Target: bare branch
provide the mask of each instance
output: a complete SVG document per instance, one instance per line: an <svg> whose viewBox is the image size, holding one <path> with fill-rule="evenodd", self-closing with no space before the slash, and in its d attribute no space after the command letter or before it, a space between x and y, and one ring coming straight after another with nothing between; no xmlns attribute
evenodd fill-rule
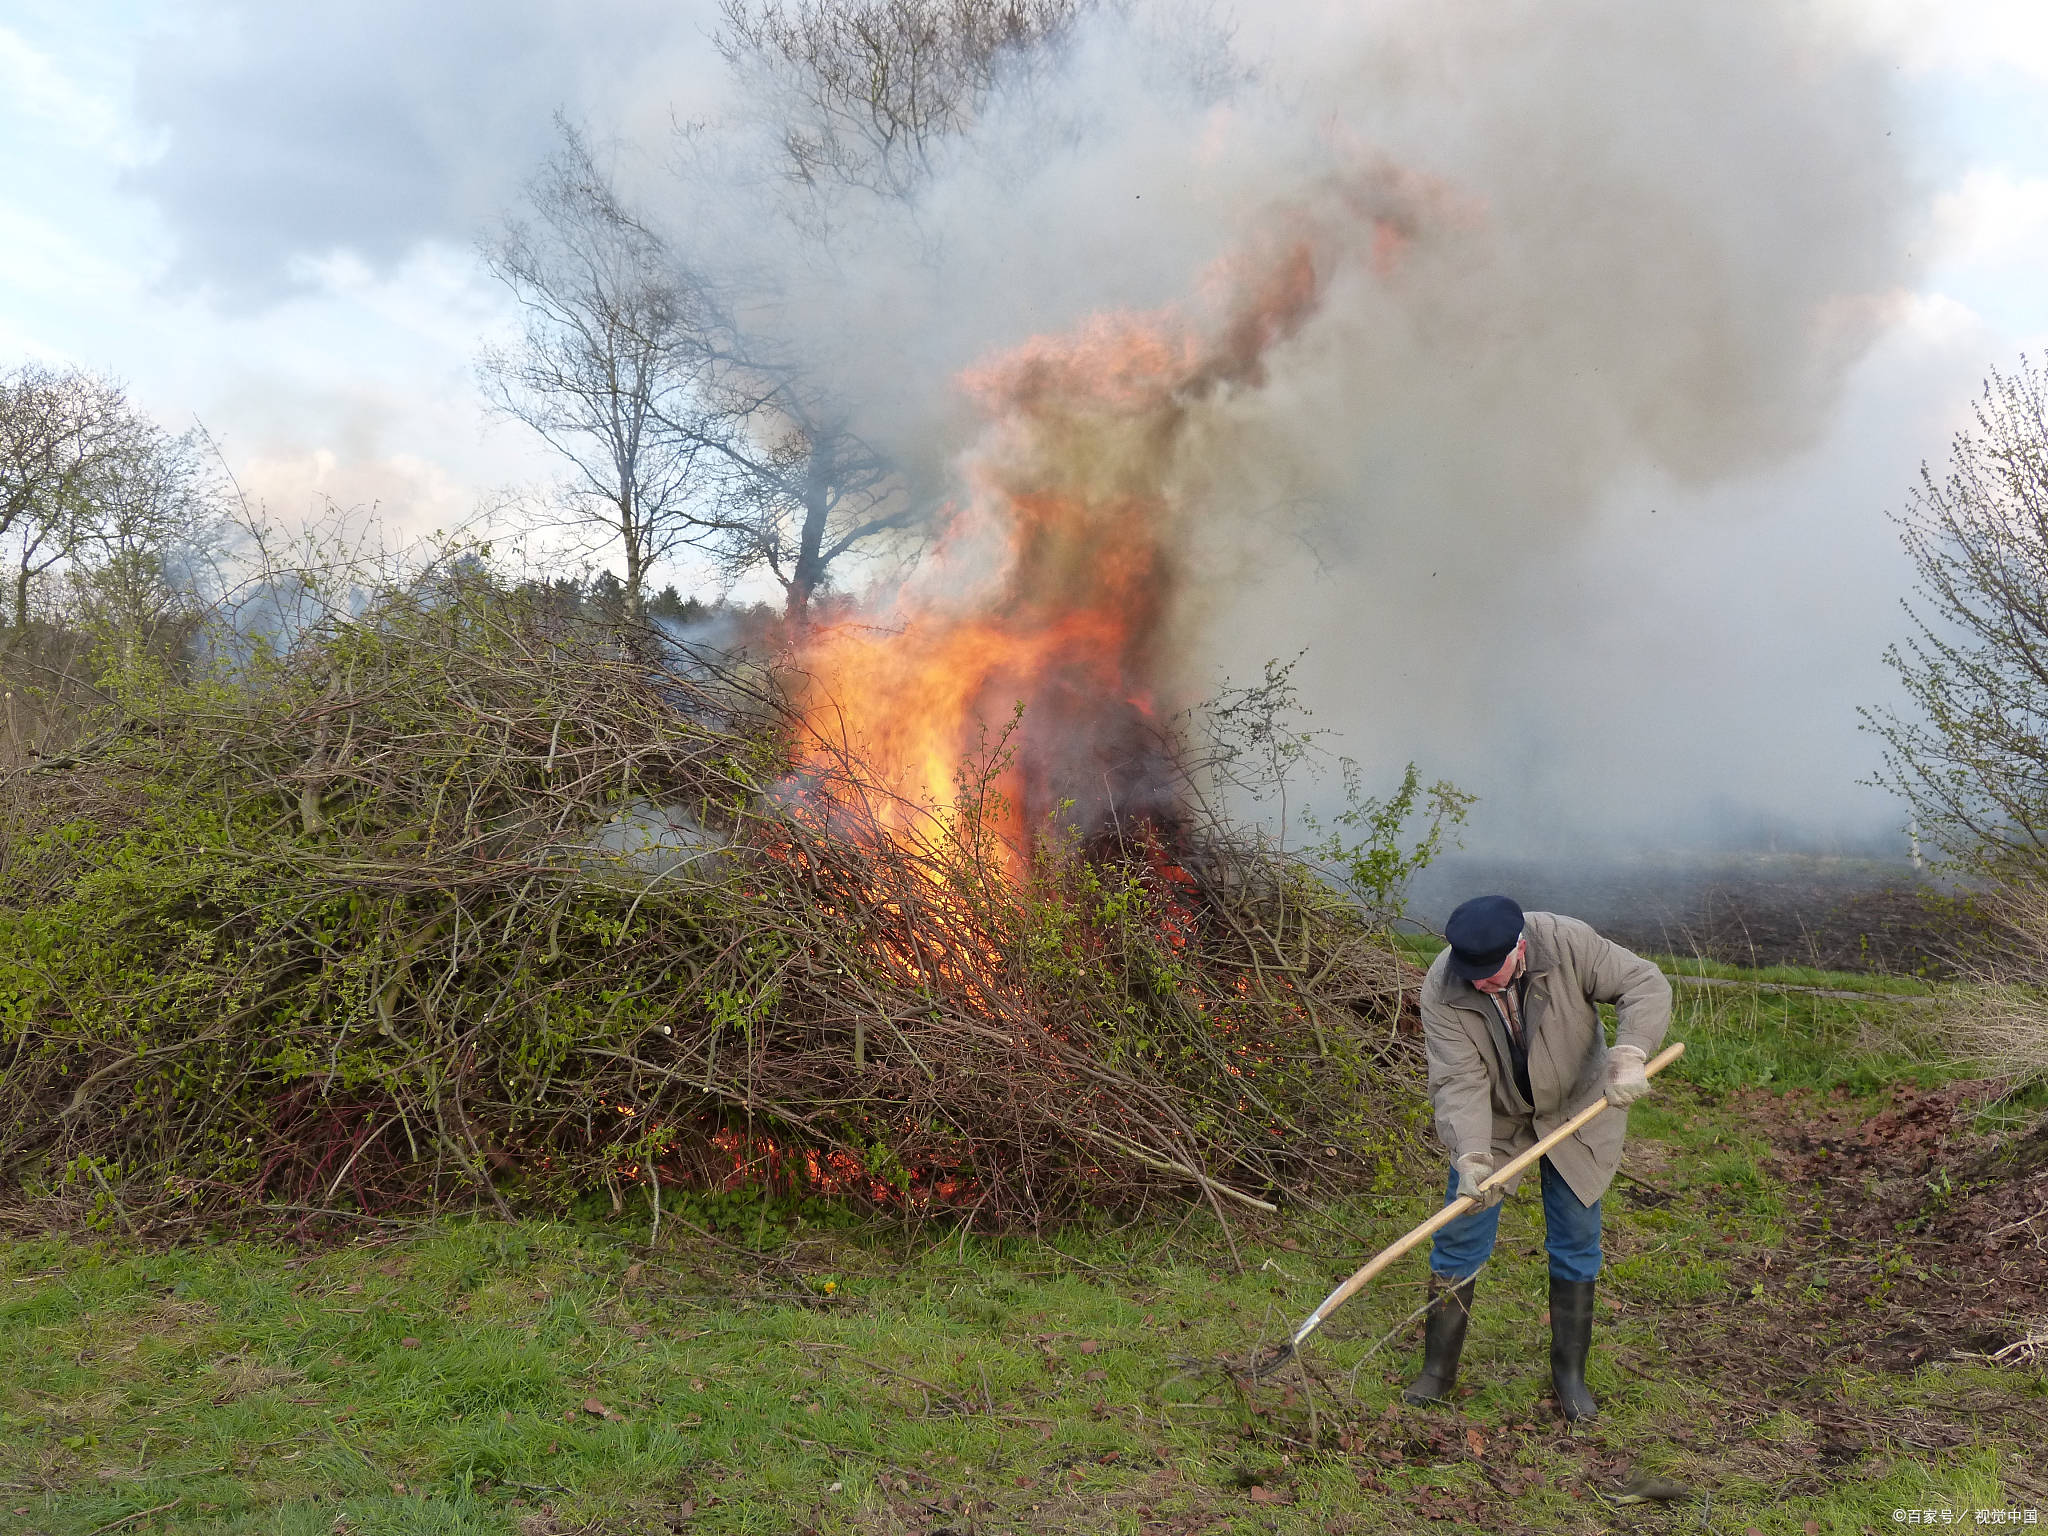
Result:
<svg viewBox="0 0 2048 1536"><path fill-rule="evenodd" d="M1914 713L1866 709L1864 722L1888 747L1880 782L1908 799L1927 834L1957 867L1980 874L2048 873L2048 375L2024 358L2016 374L1991 373L1974 408L1975 428L1956 434L1945 479L1925 466L1905 512L1894 519L1917 574L1916 598L1905 605L1914 632L1884 658L1906 691Z"/></svg>

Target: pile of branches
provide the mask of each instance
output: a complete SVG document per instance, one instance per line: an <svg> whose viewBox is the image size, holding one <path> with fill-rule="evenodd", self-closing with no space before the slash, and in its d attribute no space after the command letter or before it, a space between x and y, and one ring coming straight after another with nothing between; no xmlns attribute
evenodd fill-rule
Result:
<svg viewBox="0 0 2048 1536"><path fill-rule="evenodd" d="M84 1200L107 1221L256 1208L379 1214L466 1204L554 1210L596 1190L658 1209L664 1190L756 1184L1012 1225L1190 1195L1232 1214L1384 1182L1415 1134L1418 1053L1397 1029L1403 971L1384 935L1304 866L1214 822L1092 844L1048 833L1023 861L995 835L986 782L950 811L907 815L855 761L824 749L767 669L709 660L656 636L564 616L478 579L395 596L288 649L197 680L129 679L86 748L0 780L0 1197L18 1209Z"/></svg>

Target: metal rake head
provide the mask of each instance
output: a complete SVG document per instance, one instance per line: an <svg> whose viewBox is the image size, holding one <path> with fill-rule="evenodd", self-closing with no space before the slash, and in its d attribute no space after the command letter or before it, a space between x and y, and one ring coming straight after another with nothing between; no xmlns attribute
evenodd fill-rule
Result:
<svg viewBox="0 0 2048 1536"><path fill-rule="evenodd" d="M1254 1381L1264 1382L1299 1357L1296 1341L1290 1340L1265 1352L1251 1367L1251 1376Z"/></svg>

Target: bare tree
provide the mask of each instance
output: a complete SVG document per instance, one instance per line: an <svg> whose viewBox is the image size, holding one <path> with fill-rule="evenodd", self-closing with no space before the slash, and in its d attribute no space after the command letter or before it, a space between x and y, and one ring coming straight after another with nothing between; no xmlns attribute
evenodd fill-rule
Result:
<svg viewBox="0 0 2048 1536"><path fill-rule="evenodd" d="M905 521L893 471L852 433L825 414L829 407L782 347L750 332L736 317L729 287L692 268L626 200L576 128L563 122L561 148L528 190L532 220L514 221L483 255L522 306L525 333L516 349L485 348L479 374L491 406L534 430L571 468L565 495L571 519L622 551L624 608L636 622L643 614L651 570L686 546L695 546L734 580L763 567L783 586L790 617L801 624L832 563L854 545Z"/></svg>
<svg viewBox="0 0 2048 1536"><path fill-rule="evenodd" d="M747 109L772 126L768 180L795 191L781 206L795 239L811 247L814 261L828 267L837 202L848 194L881 197L909 208L932 174L940 143L969 130L1002 77L1055 47L1087 0L726 0L717 46L738 80ZM707 352L709 385L697 418L715 427L703 440L720 465L720 524L705 541L732 574L765 567L784 588L786 617L800 627L839 564L849 556L920 535L931 510L897 466L856 428L848 402L835 398L801 340L772 339L739 317L745 311L775 308L774 296L747 292L746 280L733 280L719 309L726 315Z"/></svg>
<svg viewBox="0 0 2048 1536"><path fill-rule="evenodd" d="M2048 373L2023 358L2016 374L1992 373L1974 407L1975 426L1954 436L1948 476L1939 480L1926 465L1906 511L1895 518L1917 574L1916 597L1905 605L1915 633L1884 657L1915 708L1911 717L1886 709L1863 710L1865 722L1887 745L1886 764L1879 782L1901 794L1951 863L1973 873L2048 879Z"/></svg>
<svg viewBox="0 0 2048 1536"><path fill-rule="evenodd" d="M787 178L811 191L853 187L900 199L910 198L931 177L937 146L971 127L1006 70L1021 70L1065 36L1087 0L796 0L724 0L717 48L754 98L778 115Z"/></svg>
<svg viewBox="0 0 2048 1536"><path fill-rule="evenodd" d="M765 569L783 588L787 619L800 627L841 561L897 538L915 538L930 514L897 466L854 426L854 411L825 384L811 339L776 334L777 296L758 274L687 257L624 199L579 132L562 123L563 145L528 192L531 218L514 221L483 255L520 303L527 323L518 347L485 351L479 372L492 405L533 430L572 467L567 495L575 517L621 547L628 610L642 613L651 567L689 545L706 554L731 581ZM930 174L938 141L969 128L1007 67L1058 40L1087 0L799 0L728 0L718 44L753 111L774 117L778 160L768 178L800 190L785 206L793 237L827 260L833 198L853 191L909 202Z"/></svg>
<svg viewBox="0 0 2048 1536"><path fill-rule="evenodd" d="M11 646L21 643L32 619L31 596L37 579L72 557L91 534L156 429L131 408L118 385L76 369L58 370L30 363L0 378L0 543L9 567Z"/></svg>
<svg viewBox="0 0 2048 1536"><path fill-rule="evenodd" d="M113 671L134 676L138 667L175 668L188 660L215 582L215 557L222 547L220 488L201 432L171 435L129 401L118 384L79 370L27 365L0 377L0 560L6 563L0 610L6 621L0 645L0 765L31 761L72 739Z"/></svg>
<svg viewBox="0 0 2048 1536"><path fill-rule="evenodd" d="M146 655L169 661L183 656L218 594L219 562L231 539L223 513L228 496L211 442L198 430L175 436L142 434L129 460L120 466L118 484L74 553L68 572L67 620L110 646L126 666Z"/></svg>
<svg viewBox="0 0 2048 1536"><path fill-rule="evenodd" d="M489 268L511 291L523 311L524 335L518 347L484 349L478 371L491 406L530 428L571 467L564 493L572 522L596 531L622 553L627 613L637 621L643 612L649 571L682 544L715 530L693 507L707 505L695 480L700 453L721 435L705 418L700 380L712 329L658 234L626 205L580 132L561 121L562 146L527 191L532 220L514 220L482 253Z"/></svg>
<svg viewBox="0 0 2048 1536"><path fill-rule="evenodd" d="M129 401L119 384L82 371L27 365L0 379L0 544L8 563L10 649L19 645L34 622L36 590L61 570L68 575L68 594L98 593L102 618L114 616L104 603L118 590L120 614L140 622L145 608L160 612L184 602L193 587L194 557L212 543L216 493L197 432L174 437ZM64 596L55 595L51 617L63 617Z"/></svg>
<svg viewBox="0 0 2048 1536"><path fill-rule="evenodd" d="M693 420L677 424L681 431L702 433L700 440L717 467L718 511L707 520L702 543L732 580L754 569L766 569L783 588L786 619L799 628L808 621L813 599L828 585L834 565L858 547L890 534L916 530L924 514L894 464L847 425L843 414L797 368L760 360L743 352L722 359L711 375L717 382Z"/></svg>

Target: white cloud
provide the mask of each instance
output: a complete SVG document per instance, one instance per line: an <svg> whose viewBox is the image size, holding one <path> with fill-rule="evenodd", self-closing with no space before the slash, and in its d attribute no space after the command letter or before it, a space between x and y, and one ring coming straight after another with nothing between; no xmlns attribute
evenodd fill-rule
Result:
<svg viewBox="0 0 2048 1536"><path fill-rule="evenodd" d="M0 100L8 103L14 112L36 118L75 141L93 145L111 145L120 139L124 120L114 102L88 92L68 77L53 58L38 50L14 30L0 26Z"/></svg>
<svg viewBox="0 0 2048 1536"><path fill-rule="evenodd" d="M1955 71L1972 74L2011 69L2048 82L2048 7L2039 0L1820 0L1820 13L1896 56L1909 69L1916 72Z"/></svg>
<svg viewBox="0 0 2048 1536"><path fill-rule="evenodd" d="M378 269L389 269L423 240L465 242L501 213L553 143L552 114L559 110L607 132L660 142L676 109L686 118L698 107L691 93L716 64L703 35L716 18L704 0L441 0L354 0L343 6L290 6L267 0L189 0L184 33L155 40L138 63L137 114L165 136L164 154L134 175L133 184L156 200L179 240L179 276L233 301L261 305L288 289L295 262L346 249Z"/></svg>
<svg viewBox="0 0 2048 1536"><path fill-rule="evenodd" d="M236 472L243 494L289 525L319 522L330 507L370 516L401 540L435 531L452 531L468 522L475 512L473 492L442 465L415 454L400 453L382 457L344 456L332 448L322 447L285 456L254 456L243 460Z"/></svg>
<svg viewBox="0 0 2048 1536"><path fill-rule="evenodd" d="M2031 348L2031 339L2048 330L2048 292L2040 278L2048 268L2048 177L2015 175L2003 168L1974 167L1935 203L1934 218L1938 258L1929 282L1930 291L1948 296L1975 313L1986 330L2007 340L1985 361L2006 365L2018 350Z"/></svg>
<svg viewBox="0 0 2048 1536"><path fill-rule="evenodd" d="M126 98L132 86L128 57L104 52L104 41L95 46L80 43L62 57L38 45L16 28L0 25L0 119L10 117L48 143L89 151L119 166L130 167L146 163L161 147L159 138L141 130L127 111Z"/></svg>
<svg viewBox="0 0 2048 1536"><path fill-rule="evenodd" d="M2023 268L2030 282L2048 269L2048 177L2016 177L2000 169L1976 168L1968 172L1959 186L1939 198L1935 205L1935 223L1942 260L1953 265Z"/></svg>
<svg viewBox="0 0 2048 1536"><path fill-rule="evenodd" d="M56 334L31 344L26 338L39 330L38 320L56 319L68 304L119 303L134 294L137 284L134 274L83 237L77 226L60 220L54 212L10 201L0 201L0 332L17 328L23 344L42 350L63 350L65 338Z"/></svg>

